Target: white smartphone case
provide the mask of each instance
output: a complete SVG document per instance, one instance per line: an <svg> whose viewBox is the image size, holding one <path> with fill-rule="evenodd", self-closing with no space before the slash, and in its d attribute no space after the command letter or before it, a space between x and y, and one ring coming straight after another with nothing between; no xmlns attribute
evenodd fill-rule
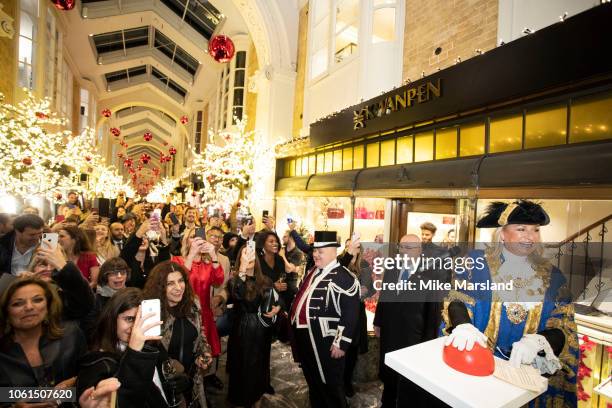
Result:
<svg viewBox="0 0 612 408"><path fill-rule="evenodd" d="M160 299L148 299L142 301L141 308L141 315L144 316L151 313L155 313L155 315L145 320L144 324L151 322L156 322L161 320L160 303ZM144 333L147 336L161 336L161 326L156 326L149 329Z"/></svg>

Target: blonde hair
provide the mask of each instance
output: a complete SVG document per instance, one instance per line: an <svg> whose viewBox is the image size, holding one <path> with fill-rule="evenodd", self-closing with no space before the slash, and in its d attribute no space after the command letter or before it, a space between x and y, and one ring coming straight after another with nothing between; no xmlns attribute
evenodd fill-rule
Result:
<svg viewBox="0 0 612 408"><path fill-rule="evenodd" d="M195 228L187 228L184 230L183 237L181 243L181 256L185 259L186 259L189 253L190 247L188 243L189 238L195 236Z"/></svg>

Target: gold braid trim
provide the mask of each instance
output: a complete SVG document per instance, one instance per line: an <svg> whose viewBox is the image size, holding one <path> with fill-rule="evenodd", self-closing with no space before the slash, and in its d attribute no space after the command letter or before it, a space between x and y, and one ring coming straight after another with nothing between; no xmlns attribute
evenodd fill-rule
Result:
<svg viewBox="0 0 612 408"><path fill-rule="evenodd" d="M542 307L543 309L543 303L539 303L532 309L528 313L523 333L524 335L537 333L537 329L539 325L541 317Z"/></svg>
<svg viewBox="0 0 612 408"><path fill-rule="evenodd" d="M498 220L498 225L503 227L507 224L508 220L508 218L514 210L514 209L518 207L519 206L515 203L511 203L507 205L507 206L499 217Z"/></svg>
<svg viewBox="0 0 612 408"><path fill-rule="evenodd" d="M484 333L487 337L488 341L488 345L491 350L494 350L496 344L499 331L499 327L501 318L501 314L503 303L498 299L494 299L491 303L491 307L490 312L488 323Z"/></svg>

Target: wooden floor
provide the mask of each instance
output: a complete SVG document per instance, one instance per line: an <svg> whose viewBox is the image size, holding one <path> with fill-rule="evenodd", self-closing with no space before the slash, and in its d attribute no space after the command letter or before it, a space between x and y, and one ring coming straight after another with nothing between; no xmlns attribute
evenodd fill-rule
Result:
<svg viewBox="0 0 612 408"><path fill-rule="evenodd" d="M300 367L293 360L289 346L277 342L272 345L271 362L271 369L272 385L275 389L275 395L264 395L261 406L265 408L308 408L308 389ZM355 372L354 385L356 395L349 400L351 408L374 408L379 406L382 389L382 384L376 380L377 364L377 351L370 346L370 351L366 354L360 356ZM213 408L224 408L232 406L226 401L227 384L228 380L225 371L226 353L220 355L218 375L225 384L223 391L207 389L207 394ZM371 341L375 349L377 345L375 341ZM222 348L225 349L225 341Z"/></svg>

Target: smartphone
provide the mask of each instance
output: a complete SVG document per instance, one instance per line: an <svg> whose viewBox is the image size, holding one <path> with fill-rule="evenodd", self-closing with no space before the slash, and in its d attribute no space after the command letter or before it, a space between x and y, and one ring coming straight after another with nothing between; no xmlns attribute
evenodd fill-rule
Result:
<svg viewBox="0 0 612 408"><path fill-rule="evenodd" d="M248 240L247 243L247 248L252 251L255 252L256 248L256 245L254 240Z"/></svg>
<svg viewBox="0 0 612 408"><path fill-rule="evenodd" d="M57 248L58 242L58 233L43 233L42 238L42 243L47 247L50 249L54 250Z"/></svg>
<svg viewBox="0 0 612 408"><path fill-rule="evenodd" d="M201 238L205 240L206 238L206 233L205 228L201 227L195 230L195 237Z"/></svg>
<svg viewBox="0 0 612 408"><path fill-rule="evenodd" d="M106 198L96 198L94 202L94 206L97 210L98 213L100 217L109 218L111 214L111 200Z"/></svg>
<svg viewBox="0 0 612 408"><path fill-rule="evenodd" d="M263 210L262 217L262 219L264 219L268 217L269 213L269 211L267 210Z"/></svg>
<svg viewBox="0 0 612 408"><path fill-rule="evenodd" d="M161 209L157 208L153 210L152 215L153 216L159 220L161 219Z"/></svg>
<svg viewBox="0 0 612 408"><path fill-rule="evenodd" d="M142 301L141 306L141 317L151 313L155 315L145 320L145 324L149 322L154 322L161 321L160 303L160 299L148 299ZM161 326L156 326L151 328L145 332L145 336L161 336Z"/></svg>
<svg viewBox="0 0 612 408"><path fill-rule="evenodd" d="M175 213L170 213L170 218L173 225L178 225L179 223L179 221Z"/></svg>
<svg viewBox="0 0 612 408"><path fill-rule="evenodd" d="M245 221L246 219L246 225L250 225L253 224L253 217L250 213L246 216Z"/></svg>

